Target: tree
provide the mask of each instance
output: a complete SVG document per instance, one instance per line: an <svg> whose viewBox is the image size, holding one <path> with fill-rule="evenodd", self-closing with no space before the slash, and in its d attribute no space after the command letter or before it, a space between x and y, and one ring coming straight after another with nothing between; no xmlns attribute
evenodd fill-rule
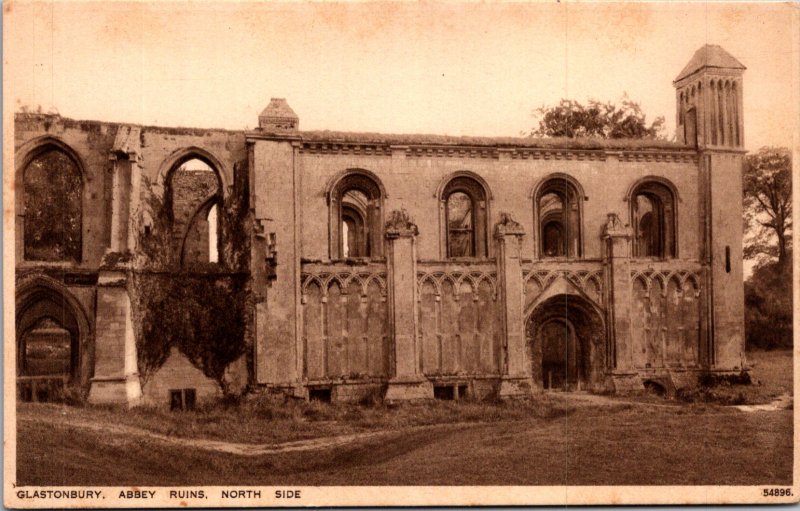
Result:
<svg viewBox="0 0 800 511"><path fill-rule="evenodd" d="M791 158L788 148L763 147L757 153L746 156L743 175L744 222L746 233L744 244L744 257L757 263L752 275L745 283L745 323L747 346L766 349L791 347L792 341L792 268L790 263L791 245L791 218L792 210Z"/></svg>
<svg viewBox="0 0 800 511"><path fill-rule="evenodd" d="M744 257L762 264L776 259L779 266L783 267L789 260L788 254L791 247L792 209L791 158L788 148L763 147L755 154L746 156L743 177L744 211L745 228L748 233L745 240Z"/></svg>
<svg viewBox="0 0 800 511"><path fill-rule="evenodd" d="M769 262L755 268L752 275L745 283L745 320L746 342L748 348L772 349L781 348L788 348L792 346L793 315L791 265L782 266L775 262Z"/></svg>
<svg viewBox="0 0 800 511"><path fill-rule="evenodd" d="M638 103L630 99L625 93L618 104L590 99L587 106L575 100L562 99L557 106L542 106L534 111L534 117L539 119L539 126L530 134L534 137L593 137L607 139L632 138L663 138L664 116L657 117L649 126L646 121L646 117Z"/></svg>

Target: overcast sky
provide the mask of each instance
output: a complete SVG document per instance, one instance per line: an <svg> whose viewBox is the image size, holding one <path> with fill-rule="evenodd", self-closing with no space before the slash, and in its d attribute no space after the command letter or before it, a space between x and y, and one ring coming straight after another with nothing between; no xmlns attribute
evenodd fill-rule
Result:
<svg viewBox="0 0 800 511"><path fill-rule="evenodd" d="M5 76L15 111L22 105L52 107L68 117L149 124L240 129L257 125L258 114L272 97L286 97L300 118L301 129L468 135L517 135L533 126L532 109L565 98L615 100L625 92L641 103L649 119L664 114L670 135L674 130L675 101L672 81L703 43L720 44L748 67L744 81L745 137L748 150L765 145L791 145L793 126L791 84L792 8L786 5L654 4L596 5L559 3L487 5L425 2L418 4L262 4L185 2L128 4L107 2L93 3L5 4Z"/></svg>

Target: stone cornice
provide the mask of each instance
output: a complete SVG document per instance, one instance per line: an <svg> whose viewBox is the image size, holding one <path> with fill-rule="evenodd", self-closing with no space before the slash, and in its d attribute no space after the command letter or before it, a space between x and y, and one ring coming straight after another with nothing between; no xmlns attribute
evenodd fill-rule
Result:
<svg viewBox="0 0 800 511"><path fill-rule="evenodd" d="M664 162L687 163L695 163L699 160L697 151L609 151L605 154L617 154L619 161L630 162Z"/></svg>
<svg viewBox="0 0 800 511"><path fill-rule="evenodd" d="M249 132L247 136L249 142L256 140L290 141L300 154L327 155L383 156L404 156L409 159L428 158L453 158L494 159L509 158L513 160L528 160L605 161L610 157L626 162L666 162L687 163L696 162L698 158L698 150L689 147L641 148L586 148L577 143L572 147L538 147L520 144L516 147L505 142L494 144L448 144L419 142L398 144L391 141L327 140L304 140L302 132L295 134Z"/></svg>
<svg viewBox="0 0 800 511"><path fill-rule="evenodd" d="M328 154L351 155L380 156L392 156L392 146L381 144L326 143L314 142L302 142L296 144L301 154Z"/></svg>
<svg viewBox="0 0 800 511"><path fill-rule="evenodd" d="M452 158L499 159L503 154L514 160L606 161L610 157L614 157L623 162L656 162L689 163L698 162L698 152L693 150L623 150L546 149L451 146L420 145L410 146L403 146L384 144L366 144L344 143L294 142L300 154L330 155L379 156L389 157L397 151L409 159L426 158Z"/></svg>

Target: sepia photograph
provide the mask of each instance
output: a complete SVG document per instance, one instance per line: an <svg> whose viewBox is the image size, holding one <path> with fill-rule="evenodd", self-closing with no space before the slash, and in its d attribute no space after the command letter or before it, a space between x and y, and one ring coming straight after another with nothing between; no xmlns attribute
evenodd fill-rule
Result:
<svg viewBox="0 0 800 511"><path fill-rule="evenodd" d="M795 474L793 204L792 179L800 167L800 8L789 3L367 2L114 1L17 1L3 2L4 503L13 508L652 504L788 503L800 500Z"/></svg>

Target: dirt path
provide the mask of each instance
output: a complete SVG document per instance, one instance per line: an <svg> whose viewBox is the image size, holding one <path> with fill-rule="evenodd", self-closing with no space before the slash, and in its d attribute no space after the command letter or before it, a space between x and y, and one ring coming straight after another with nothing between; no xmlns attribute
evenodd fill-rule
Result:
<svg viewBox="0 0 800 511"><path fill-rule="evenodd" d="M245 456L257 456L293 452L328 449L363 441L384 437L403 435L428 430L485 424L481 422L459 423L452 423L411 427L395 430L384 430L317 438L305 440L286 442L278 444L247 444L205 439L190 438L164 435L136 427L93 422L81 420L67 419L53 427L74 428L98 433L124 436L128 438L134 437L151 439L170 444ZM42 421L40 417L26 416L18 413L17 420L21 422L37 423Z"/></svg>
<svg viewBox="0 0 800 511"><path fill-rule="evenodd" d="M315 438L311 439L269 444L249 444L207 439L172 436L158 433L137 427L95 422L72 418L68 418L54 427L73 428L109 435L123 436L127 438L145 438L169 444L243 456L256 456L327 449L368 441L384 437L397 437L424 431L436 431L448 428L466 428L486 425L486 422L471 422L449 423L409 427L396 430L384 430ZM569 406L608 407L629 405L639 407L665 409L676 409L680 405L641 402L585 393L570 393L557 397ZM785 394L771 404L729 407L746 412L767 412L787 409L792 401L790 395ZM17 421L33 423L41 422L42 418L37 416L28 416L23 413L18 413ZM708 413L715 415L729 413L726 411ZM500 421L504 422L525 422L523 421Z"/></svg>
<svg viewBox="0 0 800 511"><path fill-rule="evenodd" d="M793 397L788 393L784 393L776 399L769 403L757 405L738 405L733 407L739 410L746 412L773 411L785 410L790 408L793 403Z"/></svg>

